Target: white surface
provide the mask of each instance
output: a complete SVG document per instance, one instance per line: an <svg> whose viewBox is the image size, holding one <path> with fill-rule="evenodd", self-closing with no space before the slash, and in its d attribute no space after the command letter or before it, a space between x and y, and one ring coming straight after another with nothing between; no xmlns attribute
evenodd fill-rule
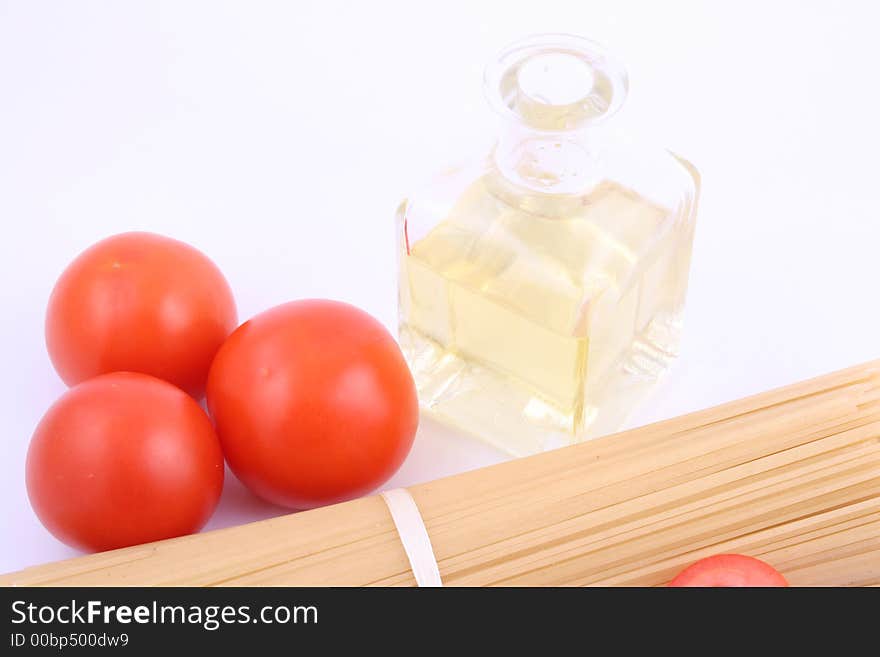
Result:
<svg viewBox="0 0 880 657"><path fill-rule="evenodd" d="M219 263L235 290L242 319L278 303L300 297L329 296L357 303L393 328L396 314L392 213L401 196L454 155L483 147L495 122L481 95L481 68L495 52L515 38L537 31L574 31L604 42L629 68L632 92L618 119L695 161L704 176L682 359L657 393L633 418L632 425L660 419L873 358L880 352L878 166L880 128L878 10L869 2L669 2L583 1L415 3L255 2L0 2L0 288L5 316L1 326L0 572L73 555L42 528L28 506L22 474L27 442L42 413L64 389L44 353L42 324L45 302L56 277L74 254L106 235L132 229L155 230L195 244ZM497 461L502 456L480 444L426 424L407 463L387 487L401 486ZM282 513L257 500L231 478L211 528Z"/></svg>

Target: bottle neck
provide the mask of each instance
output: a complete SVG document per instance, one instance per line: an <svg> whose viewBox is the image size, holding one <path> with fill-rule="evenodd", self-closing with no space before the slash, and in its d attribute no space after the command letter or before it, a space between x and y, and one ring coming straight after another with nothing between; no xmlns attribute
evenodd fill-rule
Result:
<svg viewBox="0 0 880 657"><path fill-rule="evenodd" d="M602 177L602 139L597 130L583 130L559 132L537 131L521 124L509 122L502 131L493 153L494 163L500 174L509 182L516 186L533 192L566 195L583 193L599 182Z"/></svg>
<svg viewBox="0 0 880 657"><path fill-rule="evenodd" d="M486 70L485 83L488 100L504 119L504 126L494 153L496 167L506 181L531 191L557 195L576 194L590 188L599 180L602 166L602 132L599 125L620 107L626 95L627 83L625 71L609 57L599 45L578 37L551 34L536 36L510 46Z"/></svg>

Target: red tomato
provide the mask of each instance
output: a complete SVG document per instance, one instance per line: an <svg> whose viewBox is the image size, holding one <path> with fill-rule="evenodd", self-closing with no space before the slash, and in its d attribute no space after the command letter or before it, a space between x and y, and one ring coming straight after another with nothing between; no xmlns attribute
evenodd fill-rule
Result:
<svg viewBox="0 0 880 657"><path fill-rule="evenodd" d="M230 288L220 271L203 253L181 242L155 234L134 232L112 236L95 244L77 257L61 275L50 297L45 324L48 352L57 372L69 386L97 375L114 371L134 371L153 375L171 382L198 398L203 394L206 377L214 354L237 324L237 313Z"/></svg>
<svg viewBox="0 0 880 657"><path fill-rule="evenodd" d="M242 482L261 497L278 504L302 510L360 496L380 486L397 470L410 450L418 424L418 404L414 382L395 340L379 322L359 309L344 303L322 300L307 300L288 303L260 314L238 328L219 350L208 377L207 400L229 465Z"/></svg>
<svg viewBox="0 0 880 657"><path fill-rule="evenodd" d="M786 579L770 565L756 558L737 554L722 554L701 559L684 570L669 583L670 587L788 587Z"/></svg>
<svg viewBox="0 0 880 657"><path fill-rule="evenodd" d="M35 431L29 447L26 468L26 484L31 504L44 526L61 541L84 550L105 550L188 534L199 530L211 515L219 499L224 479L224 465L220 445L208 416L188 394L166 382L138 373L112 373L89 380L67 391L45 414Z"/></svg>

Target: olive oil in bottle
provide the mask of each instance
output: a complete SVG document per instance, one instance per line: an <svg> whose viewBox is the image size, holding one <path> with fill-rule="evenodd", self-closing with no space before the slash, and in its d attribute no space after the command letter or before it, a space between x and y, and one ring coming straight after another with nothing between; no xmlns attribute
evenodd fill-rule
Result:
<svg viewBox="0 0 880 657"><path fill-rule="evenodd" d="M400 340L415 377L424 412L518 455L533 453L615 430L676 356L689 267L697 191L697 173L688 163L663 151L647 153L609 138L597 126L621 104L626 88L625 74L592 41L550 34L511 46L487 72L488 93L508 123L491 155L474 166L437 179L427 192L403 203L398 214L400 242Z"/></svg>

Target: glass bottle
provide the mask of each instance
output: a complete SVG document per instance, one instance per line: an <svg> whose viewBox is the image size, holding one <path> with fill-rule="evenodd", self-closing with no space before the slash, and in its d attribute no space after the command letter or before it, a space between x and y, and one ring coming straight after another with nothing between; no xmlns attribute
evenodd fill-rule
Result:
<svg viewBox="0 0 880 657"><path fill-rule="evenodd" d="M400 342L417 383L422 411L518 456L538 452L614 431L677 355L688 276L700 177L692 165L667 151L642 147L609 131L605 121L620 108L627 91L626 72L598 44L576 36L538 35L509 46L485 71L487 98L504 121L494 150L469 165L436 177L424 192L405 200L398 209Z"/></svg>

